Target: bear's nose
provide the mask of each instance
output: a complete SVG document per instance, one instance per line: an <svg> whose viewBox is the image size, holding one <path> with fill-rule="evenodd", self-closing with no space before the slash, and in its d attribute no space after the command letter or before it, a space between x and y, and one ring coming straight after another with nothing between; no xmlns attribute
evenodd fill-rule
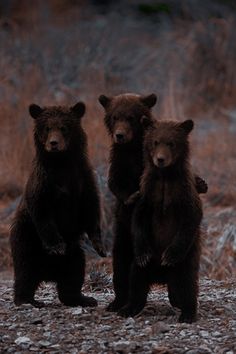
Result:
<svg viewBox="0 0 236 354"><path fill-rule="evenodd" d="M159 158L157 159L158 163L159 166L163 166L164 165L165 159L163 158Z"/></svg>
<svg viewBox="0 0 236 354"><path fill-rule="evenodd" d="M122 142L124 138L124 135L120 133L118 133L117 135L116 133L116 138L118 142Z"/></svg>
<svg viewBox="0 0 236 354"><path fill-rule="evenodd" d="M52 140L51 139L50 144L52 147L56 147L58 145L58 141L54 140Z"/></svg>

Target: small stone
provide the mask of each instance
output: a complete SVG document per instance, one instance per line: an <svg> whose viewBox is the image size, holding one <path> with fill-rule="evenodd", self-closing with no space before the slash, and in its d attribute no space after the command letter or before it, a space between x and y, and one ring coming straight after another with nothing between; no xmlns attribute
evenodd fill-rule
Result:
<svg viewBox="0 0 236 354"><path fill-rule="evenodd" d="M165 333L169 331L170 329L169 325L168 325L163 322L158 322L152 326L152 331L154 335L156 335L161 333Z"/></svg>
<svg viewBox="0 0 236 354"><path fill-rule="evenodd" d="M40 340L38 343L39 345L43 347L47 347L51 345L51 343L49 341L45 340Z"/></svg>
<svg viewBox="0 0 236 354"><path fill-rule="evenodd" d="M217 331L216 331L212 333L212 336L215 337L220 337L221 335L221 333Z"/></svg>
<svg viewBox="0 0 236 354"><path fill-rule="evenodd" d="M60 344L53 344L55 345L51 345L50 349L51 348L57 349L60 348Z"/></svg>
<svg viewBox="0 0 236 354"><path fill-rule="evenodd" d="M10 330L17 328L19 326L17 324L13 324L7 328Z"/></svg>
<svg viewBox="0 0 236 354"><path fill-rule="evenodd" d="M34 319L32 322L31 320L31 324L36 324L34 325L43 324L43 322L41 318L38 318Z"/></svg>
<svg viewBox="0 0 236 354"><path fill-rule="evenodd" d="M198 333L204 338L210 337L209 336L209 332L202 330Z"/></svg>
<svg viewBox="0 0 236 354"><path fill-rule="evenodd" d="M131 317L129 317L125 322L125 326L131 326L132 324L132 327L135 323L135 320Z"/></svg>
<svg viewBox="0 0 236 354"><path fill-rule="evenodd" d="M33 343L29 337L23 336L22 337L18 337L15 341L15 344L22 346L22 345L25 346L25 345L28 346L32 344L33 344Z"/></svg>
<svg viewBox="0 0 236 354"><path fill-rule="evenodd" d="M150 326L149 326L145 328L144 327L143 332L146 334L151 334L153 332L153 328Z"/></svg>
<svg viewBox="0 0 236 354"><path fill-rule="evenodd" d="M127 341L121 340L113 343L113 347L115 351L122 351L127 349L130 345L130 341Z"/></svg>
<svg viewBox="0 0 236 354"><path fill-rule="evenodd" d="M83 311L82 307L79 307L75 309L69 309L71 310L67 311L73 315L80 315L84 312Z"/></svg>
<svg viewBox="0 0 236 354"><path fill-rule="evenodd" d="M30 346L29 350L34 352L38 352L39 348L38 347Z"/></svg>
<svg viewBox="0 0 236 354"><path fill-rule="evenodd" d="M2 338L3 343L4 342L8 340L10 337L9 335L3 335Z"/></svg>
<svg viewBox="0 0 236 354"><path fill-rule="evenodd" d="M104 325L101 327L101 331L103 332L107 331L111 331L112 330L112 326L108 325Z"/></svg>
<svg viewBox="0 0 236 354"><path fill-rule="evenodd" d="M86 327L82 324L77 324L79 323L75 324L75 327L80 330L82 330Z"/></svg>

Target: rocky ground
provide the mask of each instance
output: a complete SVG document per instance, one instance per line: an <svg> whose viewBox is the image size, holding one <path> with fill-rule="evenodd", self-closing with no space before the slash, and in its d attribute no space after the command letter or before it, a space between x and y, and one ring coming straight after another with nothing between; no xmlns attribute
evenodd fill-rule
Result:
<svg viewBox="0 0 236 354"><path fill-rule="evenodd" d="M86 282L85 293L96 297L99 303L98 307L90 309L81 307L73 308L62 306L57 300L54 285L43 285L36 296L45 302L46 307L41 309L34 308L30 305L24 305L18 308L12 303L12 282L8 274L0 281L0 353L27 353L31 352L42 353L155 353L163 354L174 353L201 354L205 353L230 354L236 353L236 281L216 281L204 279L201 281L199 302L199 320L193 324L181 324L177 322L178 312L173 310L169 305L165 288L155 288L151 293L147 304L144 310L138 317L125 319L105 311L105 307L113 297L110 279L105 286L95 287L90 277Z"/></svg>

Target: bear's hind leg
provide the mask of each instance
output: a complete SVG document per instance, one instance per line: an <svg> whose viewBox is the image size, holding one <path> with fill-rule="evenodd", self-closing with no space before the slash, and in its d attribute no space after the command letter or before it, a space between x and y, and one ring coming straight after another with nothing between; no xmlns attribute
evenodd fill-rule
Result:
<svg viewBox="0 0 236 354"><path fill-rule="evenodd" d="M21 271L21 275L17 274L15 274L14 290L14 302L16 306L19 306L23 304L31 304L35 307L43 307L45 303L38 301L37 302L34 298L35 293L40 283L40 282L35 275L27 273L27 271Z"/></svg>
<svg viewBox="0 0 236 354"><path fill-rule="evenodd" d="M198 277L196 272L192 272L186 268L181 270L181 273L176 272L171 278L168 282L168 294L170 302L172 306L177 307L181 310L181 314L179 318L179 322L183 322L190 323L195 322L197 318L197 307L198 285Z"/></svg>
<svg viewBox="0 0 236 354"><path fill-rule="evenodd" d="M130 272L133 255L131 243L129 237L124 239L125 236L130 236L129 234L127 235L128 230L124 229L120 226L117 232L113 250L113 284L115 295L115 299L107 306L107 310L113 312L117 312L121 308L128 302L129 288L129 282Z"/></svg>
<svg viewBox="0 0 236 354"><path fill-rule="evenodd" d="M134 316L141 312L145 305L147 300L147 296L150 288L150 283L148 267L142 268L134 263L132 265L130 280L129 299L126 305L121 308L117 313L124 317Z"/></svg>
<svg viewBox="0 0 236 354"><path fill-rule="evenodd" d="M14 272L14 303L18 306L29 303L36 307L42 307L43 303L34 300L35 293L41 281L39 270L40 270L39 259L40 245L38 245L37 236L35 238L35 231L27 216L22 213L19 217L18 221L14 224L11 231L10 240L13 260Z"/></svg>
<svg viewBox="0 0 236 354"><path fill-rule="evenodd" d="M61 256L61 260L59 270L58 268L57 285L58 295L59 299L64 305L73 307L78 306L82 306L84 307L89 306L97 306L97 301L93 297L89 297L85 296L81 293L82 286L84 282L85 270L85 257L83 252L80 247L76 245L72 248L74 249L70 251L64 256Z"/></svg>

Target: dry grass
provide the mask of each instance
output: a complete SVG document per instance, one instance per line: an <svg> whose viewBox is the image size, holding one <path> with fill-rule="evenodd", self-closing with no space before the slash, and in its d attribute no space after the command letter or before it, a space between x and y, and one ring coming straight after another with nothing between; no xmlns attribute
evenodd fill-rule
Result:
<svg viewBox="0 0 236 354"><path fill-rule="evenodd" d="M235 206L236 196L235 184L236 176L235 154L236 146L234 137L236 128L236 119L230 115L235 106L236 92L236 77L235 66L236 52L234 31L236 18L229 9L224 9L221 19L212 16L208 18L197 18L193 21L176 18L169 20L161 18L159 23L134 11L138 3L132 0L132 5L114 5L114 10L104 15L96 8L85 1L52 0L44 3L36 1L33 9L28 0L20 2L15 1L10 17L0 18L1 29L0 34L0 127L0 196L11 195L13 189L18 190L14 195L18 194L26 179L33 154L32 123L28 113L28 105L33 102L43 105L52 104L73 104L80 99L86 102L88 112L82 122L88 135L90 157L99 174L99 182L103 198L103 224L109 247L112 232L111 219L111 197L106 187L106 174L109 149L109 141L102 122L103 112L97 101L98 94L104 93L113 94L126 91L141 93L156 92L159 96L159 104L155 109L156 117L181 119L188 118L195 118L196 126L193 138L193 163L198 173L206 179L209 185L209 192L205 199L207 219L215 207ZM219 277L230 274L230 270L223 272L204 261L204 273ZM217 246L217 242L208 242L204 257L209 260ZM227 264L228 256L232 257L227 244L220 261ZM216 239L220 237L223 225L216 233Z"/></svg>

